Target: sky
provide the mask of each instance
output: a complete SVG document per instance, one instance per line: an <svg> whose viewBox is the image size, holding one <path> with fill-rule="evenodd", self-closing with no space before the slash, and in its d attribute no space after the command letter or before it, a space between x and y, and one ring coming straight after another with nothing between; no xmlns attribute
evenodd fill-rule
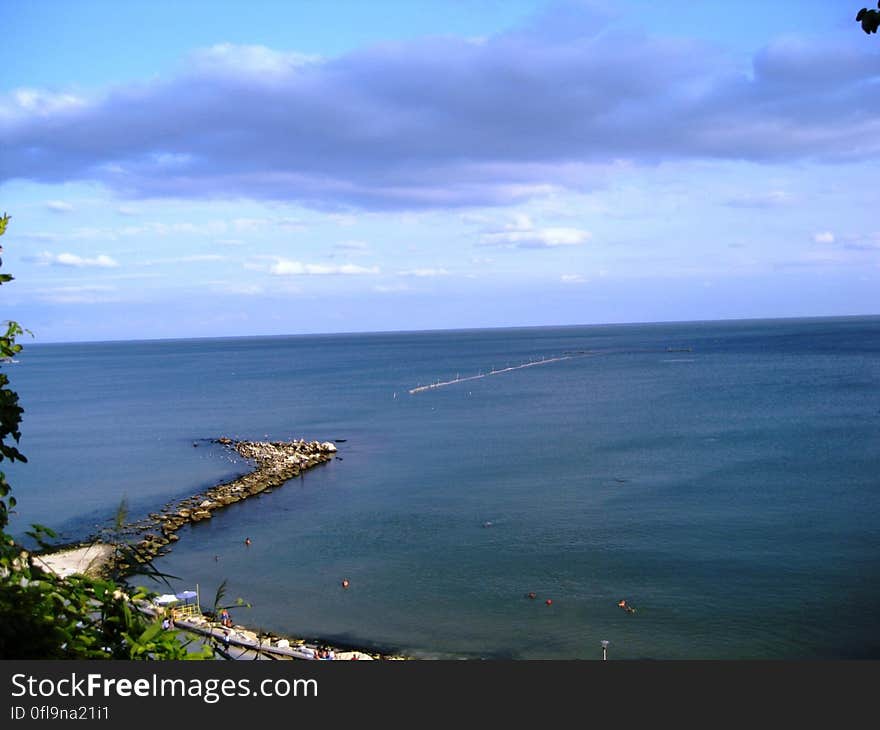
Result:
<svg viewBox="0 0 880 730"><path fill-rule="evenodd" d="M1 269L16 279L0 289L0 317L18 320L40 342L260 335L880 314L880 218L876 215L880 137L880 38L864 34L854 19L861 0L695 1L392 0L312 2L4 0L0 3L0 210L10 214Z"/></svg>

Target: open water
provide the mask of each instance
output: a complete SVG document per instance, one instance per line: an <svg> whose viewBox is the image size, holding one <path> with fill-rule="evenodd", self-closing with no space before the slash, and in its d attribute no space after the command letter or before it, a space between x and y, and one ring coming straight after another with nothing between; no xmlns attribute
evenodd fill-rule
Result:
<svg viewBox="0 0 880 730"><path fill-rule="evenodd" d="M40 345L27 343L16 364L3 365L26 410L21 447L30 463L6 469L20 503L10 529L21 538L33 521L57 528L65 540L82 539L108 523L123 497L133 519L247 470L210 438L338 440L339 458L268 494L214 513L213 519L180 530L180 541L156 567L179 577L175 589L198 587L205 605L225 578L230 599L241 595L252 607L233 610L235 621L283 633L433 657L496 658L601 658L600 640L609 640L609 658L880 658L880 317L690 323ZM410 394L416 386L477 375L567 353L578 356ZM632 615L616 605L622 597L638 610Z"/></svg>

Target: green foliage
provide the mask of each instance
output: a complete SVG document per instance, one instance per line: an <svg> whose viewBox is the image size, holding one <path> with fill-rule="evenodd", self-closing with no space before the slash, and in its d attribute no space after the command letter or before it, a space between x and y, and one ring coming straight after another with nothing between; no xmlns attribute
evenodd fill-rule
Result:
<svg viewBox="0 0 880 730"><path fill-rule="evenodd" d="M183 642L177 632L162 629L161 620L148 618L133 608L133 601L147 599L145 590L128 594L112 580L75 575L62 579L38 569L23 550L12 556L7 552L0 560L0 574L6 571L0 585L0 657L21 659L175 659L208 658L210 649L190 653L189 642Z"/></svg>
<svg viewBox="0 0 880 730"><path fill-rule="evenodd" d="M0 237L5 233L10 217L5 212L1 218L0 216ZM2 284L12 280L14 278L7 274L0 274L0 284ZM2 246L0 246L0 252L2 252Z"/></svg>
<svg viewBox="0 0 880 730"><path fill-rule="evenodd" d="M862 8L858 13L855 20L860 23L863 31L867 34L877 33L878 29L880 26L880 12L877 10ZM878 2L878 8L880 8L880 2Z"/></svg>
<svg viewBox="0 0 880 730"><path fill-rule="evenodd" d="M142 613L134 607L150 598L146 589L131 590L118 574L103 578L74 575L62 579L44 570L5 532L15 501L5 475L0 471L0 659L209 659L214 653L208 645L193 649L180 632L162 629L161 620ZM10 379L0 372L0 460L27 462L18 448L23 411L17 393L8 387ZM25 332L16 322L7 322L5 334L0 335L0 363L19 353L22 348L15 339ZM28 534L44 549L56 534L44 525L35 525ZM10 217L5 214L0 218L0 235L5 234ZM117 515L117 531L125 521L125 503ZM117 544L117 555L127 556L131 546ZM145 569L155 576L162 576L149 562ZM1 274L0 285L13 280L8 274Z"/></svg>
<svg viewBox="0 0 880 730"><path fill-rule="evenodd" d="M27 461L15 446L9 443L9 438L17 444L21 436L19 428L23 411L20 405L17 393L8 387L9 381L5 373L0 372L0 463L5 459L11 461ZM0 335L0 361L10 359L22 349L16 341L16 337L24 332L16 322L7 322L5 334ZM15 499L10 495L11 489L4 472L0 471L0 539L8 521L8 513L15 505ZM0 219L0 236L5 234L10 217L5 213ZM11 276L4 274L0 276L0 285L12 280Z"/></svg>

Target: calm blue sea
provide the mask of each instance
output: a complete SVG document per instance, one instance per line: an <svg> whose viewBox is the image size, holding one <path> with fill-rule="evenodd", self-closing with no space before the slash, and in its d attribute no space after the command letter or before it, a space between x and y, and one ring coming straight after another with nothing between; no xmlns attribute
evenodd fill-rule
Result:
<svg viewBox="0 0 880 730"><path fill-rule="evenodd" d="M880 658L880 317L575 327L48 345L27 344L17 364L3 366L26 409L21 446L30 462L7 470L20 503L11 528L20 537L33 521L51 525L67 540L84 538L109 521L124 497L134 518L247 470L208 438L339 440L339 458L270 493L214 514L213 519L180 530L180 542L156 566L179 577L176 589L198 587L206 604L225 578L229 597L241 596L253 606L233 611L236 621L275 631L432 657L601 658L600 640L608 640L610 658ZM409 395L414 386L580 351L595 353ZM630 615L616 606L622 597L638 610Z"/></svg>

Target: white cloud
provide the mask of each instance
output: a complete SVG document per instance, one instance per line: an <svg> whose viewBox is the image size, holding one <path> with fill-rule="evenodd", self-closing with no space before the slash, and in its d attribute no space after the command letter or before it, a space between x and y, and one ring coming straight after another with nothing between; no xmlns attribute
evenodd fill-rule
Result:
<svg viewBox="0 0 880 730"><path fill-rule="evenodd" d="M764 193L746 193L735 196L726 201L726 205L734 207L753 208L771 208L790 205L796 201L795 197L786 191L780 190L774 190Z"/></svg>
<svg viewBox="0 0 880 730"><path fill-rule="evenodd" d="M484 213L475 213L469 212L460 214L459 219L462 223L469 224L479 224L483 225L491 222L490 217Z"/></svg>
<svg viewBox="0 0 880 730"><path fill-rule="evenodd" d="M254 296L262 294L264 290L260 285L233 285L226 288L231 293L247 296Z"/></svg>
<svg viewBox="0 0 880 730"><path fill-rule="evenodd" d="M470 263L477 266L488 265L494 263L495 259L488 257L481 257L475 256L470 258Z"/></svg>
<svg viewBox="0 0 880 730"><path fill-rule="evenodd" d="M346 241L341 241L334 245L334 248L340 250L356 252L363 252L367 251L369 247L366 242L358 240L344 240Z"/></svg>
<svg viewBox="0 0 880 730"><path fill-rule="evenodd" d="M334 222L341 227L351 227L356 225L359 221L359 217L351 213L339 213L335 214L329 214L328 219Z"/></svg>
<svg viewBox="0 0 880 730"><path fill-rule="evenodd" d="M232 225L235 231L240 232L254 231L268 224L270 221L264 218L237 218L232 221Z"/></svg>
<svg viewBox="0 0 880 730"><path fill-rule="evenodd" d="M149 260L138 262L139 266L151 266L169 264L191 263L212 262L224 261L228 257L214 254L197 254L184 256Z"/></svg>
<svg viewBox="0 0 880 730"><path fill-rule="evenodd" d="M880 231L879 233L854 235L848 236L844 238L843 247L848 250L859 252L874 252L880 250Z"/></svg>
<svg viewBox="0 0 880 730"><path fill-rule="evenodd" d="M398 276L403 276L423 278L433 277L448 276L449 272L445 269L441 268L415 268L417 269L406 270L397 272Z"/></svg>
<svg viewBox="0 0 880 730"><path fill-rule="evenodd" d="M243 296L257 296L266 292L262 286L255 284L250 284L220 281L209 282L213 289L220 293L225 293Z"/></svg>
<svg viewBox="0 0 880 730"><path fill-rule="evenodd" d="M373 287L373 291L380 293L390 293L411 291L411 287L405 284L397 284L395 285L377 285Z"/></svg>
<svg viewBox="0 0 880 730"><path fill-rule="evenodd" d="M105 229L94 227L80 227L72 230L70 233L62 237L72 240L116 240L118 237L117 232L111 229Z"/></svg>
<svg viewBox="0 0 880 730"><path fill-rule="evenodd" d="M224 43L197 50L190 55L190 64L193 71L210 75L223 75L232 74L240 76L255 76L262 80L283 79L300 67L319 62L322 57L292 52L279 52L260 45L235 45L228 43Z"/></svg>
<svg viewBox="0 0 880 730"><path fill-rule="evenodd" d="M66 286L37 290L37 295L44 301L62 304L108 302L116 300L117 287L104 285L85 285L83 286Z"/></svg>
<svg viewBox="0 0 880 730"><path fill-rule="evenodd" d="M580 283L584 283L585 281L584 277L579 274L563 274L560 278L563 283L572 284Z"/></svg>
<svg viewBox="0 0 880 730"><path fill-rule="evenodd" d="M640 18L627 30L596 18L583 8L596 3L562 2L581 9L565 19L539 12L518 29L492 35L481 46L454 36L429 36L364 47L326 59L226 43L196 52L182 72L157 80L112 88L88 100L25 89L0 96L5 147L0 166L0 182L17 178L26 170L32 179L47 181L97 180L121 194L137 198L168 197L199 199L215 196L296 202L318 209L416 210L504 205L562 190L581 191L604 181L580 164L641 166L686 160L726 160L758 163L810 160L857 162L875 157L880 144L874 95L865 93L878 75L875 50L843 39L801 44L778 42L760 51L751 62L702 42L642 32ZM785 202L785 194L773 191L732 201L748 205Z"/></svg>
<svg viewBox="0 0 880 730"><path fill-rule="evenodd" d="M194 155L186 153L156 152L150 154L150 158L158 170L164 169L172 173L175 168L187 168L195 159Z"/></svg>
<svg viewBox="0 0 880 730"><path fill-rule="evenodd" d="M100 268L114 268L119 266L118 262L109 256L102 254L92 258L88 258L67 252L58 254L54 254L47 252L42 252L33 259L39 264L46 265L61 266L79 268L93 267Z"/></svg>
<svg viewBox="0 0 880 730"><path fill-rule="evenodd" d="M233 229L238 232L245 232L255 230L266 223L266 219L237 219L228 223L223 220L217 219L198 223L186 222L165 223L157 221L147 222L137 225L127 225L110 228L84 228L78 229L71 234L70 238L102 238L114 240L122 236L137 236L146 235L158 237L166 237L174 235L203 236L215 236L229 233Z"/></svg>
<svg viewBox="0 0 880 730"><path fill-rule="evenodd" d="M814 242L821 244L829 244L834 243L835 237L833 233L829 231L825 231L821 232L818 232L813 235Z"/></svg>
<svg viewBox="0 0 880 730"><path fill-rule="evenodd" d="M270 266L269 270L273 275L284 276L319 275L362 275L379 274L381 270L377 267L364 267L351 264L335 265L313 264L282 258L278 258L275 263Z"/></svg>
<svg viewBox="0 0 880 730"><path fill-rule="evenodd" d="M581 229L569 227L551 227L537 228L527 215L519 214L514 217L513 222L504 226L501 230L488 231L482 235L479 246L490 246L526 248L553 248L563 246L581 245L592 237L592 233Z"/></svg>
<svg viewBox="0 0 880 730"><path fill-rule="evenodd" d="M60 240L61 236L57 233L35 232L33 233L21 233L17 235L17 238L24 240L30 240L44 242L52 242Z"/></svg>
<svg viewBox="0 0 880 730"><path fill-rule="evenodd" d="M0 96L0 118L29 115L45 118L55 114L67 112L85 106L87 102L84 98L68 93L54 93L42 90L24 88L20 88L13 91L5 99Z"/></svg>
<svg viewBox="0 0 880 730"><path fill-rule="evenodd" d="M67 201L53 200L46 203L46 207L50 210L57 213L66 213L74 211L74 206Z"/></svg>
<svg viewBox="0 0 880 730"><path fill-rule="evenodd" d="M301 231L307 229L304 223L301 219L292 217L283 217L275 221L275 225L283 230L292 231Z"/></svg>

